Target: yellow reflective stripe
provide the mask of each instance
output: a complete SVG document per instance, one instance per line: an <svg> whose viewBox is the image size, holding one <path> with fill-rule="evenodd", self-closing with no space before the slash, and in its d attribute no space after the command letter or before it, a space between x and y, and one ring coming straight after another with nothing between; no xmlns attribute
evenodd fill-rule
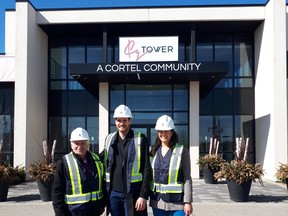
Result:
<svg viewBox="0 0 288 216"><path fill-rule="evenodd" d="M139 173L140 169L141 152L140 143L141 145L141 133L138 133L138 136L134 139L135 151L136 154L133 162L132 169L132 177L131 181L141 181L142 179L142 174Z"/></svg>
<svg viewBox="0 0 288 216"><path fill-rule="evenodd" d="M108 134L105 140L104 152L104 156L105 170L107 170L107 166L108 154L112 139L117 132L112 133ZM107 171L105 176L106 178L106 182L110 182L110 175Z"/></svg>
<svg viewBox="0 0 288 216"><path fill-rule="evenodd" d="M168 193L182 193L184 188L184 185L182 184L164 184L154 183L153 188L155 188L155 191L161 193L165 194Z"/></svg>
<svg viewBox="0 0 288 216"><path fill-rule="evenodd" d="M79 168L77 164L77 161L72 152L71 153L65 156L66 162L67 161L69 173L71 181L72 190L72 194L65 194L65 202L68 204L79 204L83 203L88 202L91 200L97 200L102 198L103 197L102 188L102 177L104 173L104 170L103 165L99 158L95 153L91 152L91 154L95 162L99 178L99 186L98 191L96 191L88 192L83 194L82 191L82 187Z"/></svg>
<svg viewBox="0 0 288 216"><path fill-rule="evenodd" d="M172 155L172 156L170 160L169 172L168 179L168 184L176 184L177 182L179 171L181 159L181 157L183 149L183 145L179 145L178 142L173 150Z"/></svg>
<svg viewBox="0 0 288 216"><path fill-rule="evenodd" d="M90 192L82 194L66 195L65 198L65 202L68 204L79 204L89 202L90 200L94 201L103 198L103 194L102 191L92 191L94 192Z"/></svg>
<svg viewBox="0 0 288 216"><path fill-rule="evenodd" d="M77 164L77 162L72 152L65 156L65 157L67 161L69 172L70 177L71 181L72 190L72 194L76 194L80 193L81 195L82 191L82 188L80 175L79 168ZM77 181L77 184L74 183Z"/></svg>
<svg viewBox="0 0 288 216"><path fill-rule="evenodd" d="M110 182L110 173L107 173L106 171L106 182Z"/></svg>
<svg viewBox="0 0 288 216"><path fill-rule="evenodd" d="M98 177L99 181L99 189L103 188L102 187L102 178L104 170L103 169L103 165L100 160L100 159L95 153L91 152L92 156L94 159L98 174L99 178Z"/></svg>
<svg viewBox="0 0 288 216"><path fill-rule="evenodd" d="M184 149L183 144L180 149L179 154L177 158L176 168L177 167L175 174L174 182L176 183L177 181L179 172L181 159L183 157L181 157L183 149L183 147Z"/></svg>
<svg viewBox="0 0 288 216"><path fill-rule="evenodd" d="M68 155L65 156L68 166L69 176L70 176L72 189L72 194L75 194L75 187L73 173L71 169L71 166L70 161Z"/></svg>
<svg viewBox="0 0 288 216"><path fill-rule="evenodd" d="M184 187L183 183L177 183L182 155L183 150L185 146L178 144L177 143L175 147L173 150L172 155L170 161L168 175L168 184L155 183L154 181L155 180L151 181L150 188L153 191L161 193L181 193L184 191ZM157 154L152 158L150 159L151 163L153 179L156 179L155 178L155 172L154 168L157 155Z"/></svg>
<svg viewBox="0 0 288 216"><path fill-rule="evenodd" d="M77 177L78 187L75 187L75 189L78 189L80 194L82 194L82 187L80 173L78 165L76 160L73 154L71 153L73 157L73 160L76 171Z"/></svg>

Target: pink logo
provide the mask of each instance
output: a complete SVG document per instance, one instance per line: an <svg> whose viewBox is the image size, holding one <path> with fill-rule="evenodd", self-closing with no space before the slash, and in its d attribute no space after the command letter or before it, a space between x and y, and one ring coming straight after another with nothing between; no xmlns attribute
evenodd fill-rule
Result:
<svg viewBox="0 0 288 216"><path fill-rule="evenodd" d="M134 51L135 41L133 40L128 40L128 43L124 50L124 54L128 56L130 57L128 58L133 58L134 55L136 59L136 61L137 61L149 52L144 52L142 55L138 49L135 49Z"/></svg>

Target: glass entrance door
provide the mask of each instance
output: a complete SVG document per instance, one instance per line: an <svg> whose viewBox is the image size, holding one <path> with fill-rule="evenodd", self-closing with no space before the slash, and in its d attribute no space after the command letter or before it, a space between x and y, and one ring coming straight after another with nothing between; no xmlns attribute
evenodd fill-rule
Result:
<svg viewBox="0 0 288 216"><path fill-rule="evenodd" d="M132 129L136 132L140 132L144 134L147 138L150 146L152 146L154 144L155 140L157 134L155 129L155 125L132 125Z"/></svg>
<svg viewBox="0 0 288 216"><path fill-rule="evenodd" d="M132 119L132 128L141 132L146 135L151 145L153 145L156 136L156 132L154 128L157 120L159 117L166 114L173 118L175 125L175 131L178 133L179 141L188 147L189 145L189 135L188 131L189 121L189 112L188 84L160 84L156 85L146 84L111 84L110 87L110 131L114 131L115 127L113 116L114 110L121 104L125 104L131 109L133 118Z"/></svg>

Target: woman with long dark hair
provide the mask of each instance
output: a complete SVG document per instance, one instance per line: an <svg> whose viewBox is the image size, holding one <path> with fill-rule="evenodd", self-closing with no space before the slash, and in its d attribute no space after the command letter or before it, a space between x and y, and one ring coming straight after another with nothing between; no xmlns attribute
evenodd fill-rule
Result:
<svg viewBox="0 0 288 216"><path fill-rule="evenodd" d="M153 179L151 185L150 207L152 207L154 216L183 216L192 214L193 210L192 203L193 199L192 194L192 186L190 158L188 149L184 147L184 145L178 143L179 141L178 136L174 129L175 128L173 119L167 115L163 115L157 120L155 128L157 131L157 135L154 146L153 144L150 154L151 156L151 165L153 173Z"/></svg>

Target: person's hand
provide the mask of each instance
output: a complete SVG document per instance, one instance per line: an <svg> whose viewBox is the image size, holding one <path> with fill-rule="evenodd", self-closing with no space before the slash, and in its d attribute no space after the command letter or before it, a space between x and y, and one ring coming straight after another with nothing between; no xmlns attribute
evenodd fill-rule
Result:
<svg viewBox="0 0 288 216"><path fill-rule="evenodd" d="M143 211L146 207L146 201L147 203L146 199L145 199L141 197L139 197L136 202L135 207L136 211Z"/></svg>
<svg viewBox="0 0 288 216"><path fill-rule="evenodd" d="M185 216L187 216L191 215L193 211L193 207L192 204L188 203L185 203L184 208Z"/></svg>

